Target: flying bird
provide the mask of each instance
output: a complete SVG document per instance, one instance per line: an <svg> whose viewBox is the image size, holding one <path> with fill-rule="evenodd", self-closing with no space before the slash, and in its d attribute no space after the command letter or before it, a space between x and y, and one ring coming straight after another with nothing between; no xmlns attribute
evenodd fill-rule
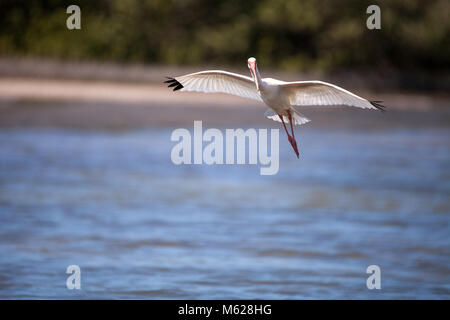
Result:
<svg viewBox="0 0 450 320"><path fill-rule="evenodd" d="M293 127L311 121L299 112L299 107L306 106L326 106L341 105L369 109L376 109L384 111L385 106L381 105L379 101L369 101L333 84L320 81L301 81L287 82L271 78L261 78L255 58L251 57L248 61L248 65L252 78L242 75L220 70L207 70L176 77L167 77L168 87L173 87L173 91L179 90L184 91L193 91L211 93L225 93L264 102L269 108L264 115L268 118L282 123L291 145L299 159L299 153ZM287 121L290 126L290 135L286 125Z"/></svg>

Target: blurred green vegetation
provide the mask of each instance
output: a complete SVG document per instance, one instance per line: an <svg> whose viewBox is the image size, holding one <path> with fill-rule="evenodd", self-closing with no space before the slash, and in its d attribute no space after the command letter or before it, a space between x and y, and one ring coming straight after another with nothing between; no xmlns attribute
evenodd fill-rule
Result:
<svg viewBox="0 0 450 320"><path fill-rule="evenodd" d="M243 64L249 56L255 56L266 66L295 70L315 69L330 70L341 68L363 68L370 67L415 70L448 71L450 52L450 31L449 14L450 0L363 1L353 0L230 0L226 1L194 0L103 0L66 1L46 0L33 1L19 0L1 0L0 5L0 56L48 57L61 59L178 64ZM366 25L366 8L371 4L378 4L381 8L381 30L367 30ZM81 9L81 30L67 30L66 25L66 7L76 3Z"/></svg>

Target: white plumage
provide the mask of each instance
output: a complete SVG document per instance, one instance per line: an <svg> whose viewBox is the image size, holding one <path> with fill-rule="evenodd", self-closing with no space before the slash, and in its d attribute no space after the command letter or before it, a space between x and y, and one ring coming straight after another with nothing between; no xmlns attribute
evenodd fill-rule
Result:
<svg viewBox="0 0 450 320"><path fill-rule="evenodd" d="M217 70L210 70L208 71L203 71L178 77L174 78L184 87L180 91L193 91L209 93L223 93L230 94L246 98L262 101L260 95L256 89L255 84L252 78L245 76L229 72Z"/></svg>
<svg viewBox="0 0 450 320"><path fill-rule="evenodd" d="M296 106L327 106L340 105L372 109L377 109L377 107L369 102L369 101L333 84L320 81L300 81L296 82L289 82L281 85L282 90L289 98L291 105Z"/></svg>
<svg viewBox="0 0 450 320"><path fill-rule="evenodd" d="M174 90L203 92L208 93L224 93L264 102L270 109L264 113L266 117L275 121L282 122L291 143L298 157L299 155L292 126L304 124L311 121L298 112L298 107L311 106L333 106L338 105L362 108L383 110L384 106L380 105L378 101L370 101L330 83L319 81L303 81L287 82L270 78L261 78L257 67L255 58L249 58L247 63L253 78L220 70L209 70L171 78L165 82ZM291 138L284 122L289 122L291 126Z"/></svg>

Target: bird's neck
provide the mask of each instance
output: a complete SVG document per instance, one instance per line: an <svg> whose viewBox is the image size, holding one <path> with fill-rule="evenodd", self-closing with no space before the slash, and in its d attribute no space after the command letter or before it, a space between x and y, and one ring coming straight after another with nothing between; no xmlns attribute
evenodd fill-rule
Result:
<svg viewBox="0 0 450 320"><path fill-rule="evenodd" d="M261 90L261 89L263 85L263 84L257 65L255 69L256 73L255 71L256 74L256 78L254 79L255 83L256 84L258 89Z"/></svg>

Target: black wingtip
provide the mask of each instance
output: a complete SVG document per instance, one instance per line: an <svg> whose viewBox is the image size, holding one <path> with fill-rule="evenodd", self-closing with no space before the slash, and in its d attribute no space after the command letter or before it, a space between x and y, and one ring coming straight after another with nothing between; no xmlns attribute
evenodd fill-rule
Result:
<svg viewBox="0 0 450 320"><path fill-rule="evenodd" d="M169 80L164 81L164 83L172 83L176 81L175 79L170 77L165 77Z"/></svg>
<svg viewBox="0 0 450 320"><path fill-rule="evenodd" d="M387 107L383 105L379 104L383 101L370 101L370 102L374 107L383 112L385 112Z"/></svg>
<svg viewBox="0 0 450 320"><path fill-rule="evenodd" d="M183 88L183 85L178 81L174 78L170 77L165 77L169 80L167 80L163 82L169 84L168 87L174 87L173 90L174 91L179 90Z"/></svg>

